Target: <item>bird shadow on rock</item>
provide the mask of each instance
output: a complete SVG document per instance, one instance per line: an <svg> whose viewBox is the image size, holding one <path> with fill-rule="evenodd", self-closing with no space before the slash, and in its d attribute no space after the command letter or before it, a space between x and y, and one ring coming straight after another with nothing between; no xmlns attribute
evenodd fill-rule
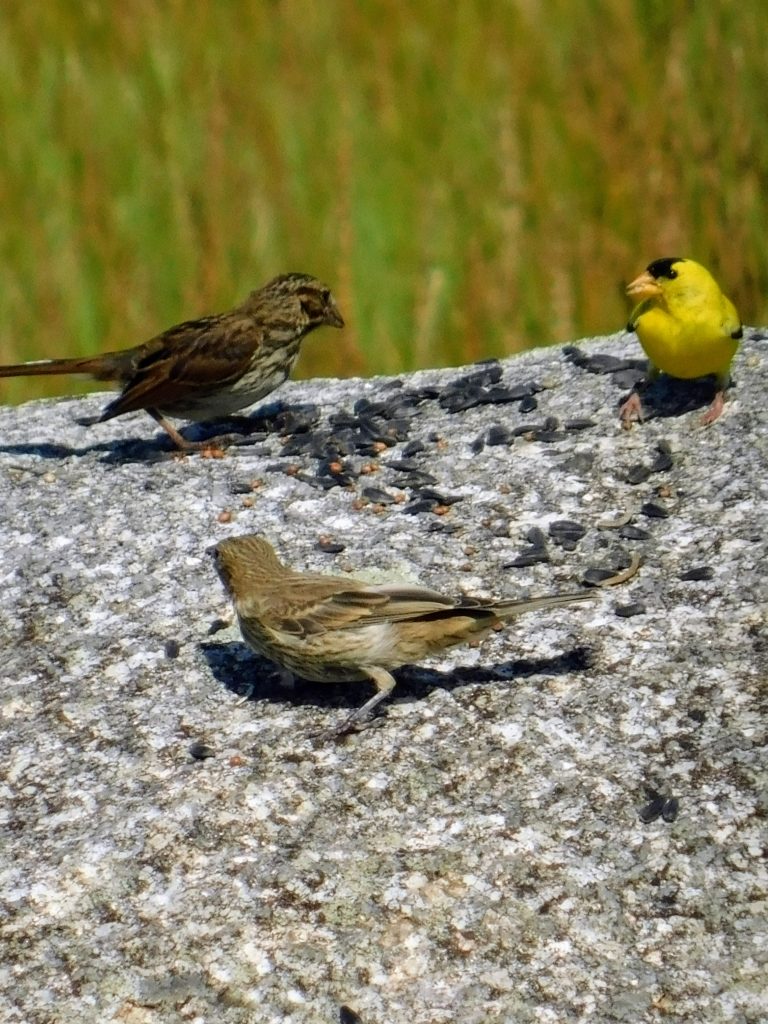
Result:
<svg viewBox="0 0 768 1024"><path fill-rule="evenodd" d="M270 449L254 453L254 447L274 434L286 435L310 428L317 418L317 407L309 404L288 405L281 401L262 406L251 416L238 416L202 424L189 424L181 429L182 437L196 444L216 446L218 442L236 451L241 448L249 454L272 454ZM47 442L0 445L0 453L15 455L33 455L41 459L56 460L102 453L101 463L110 465L134 463L154 464L198 453L194 450L183 452L176 448L165 432L161 430L152 436L125 438L96 442L78 447L66 444ZM96 422L94 418L76 420L80 425L93 426Z"/></svg>
<svg viewBox="0 0 768 1024"><path fill-rule="evenodd" d="M640 391L644 420L674 418L699 410L704 410L712 403L716 390L716 382L714 376L691 380L683 380L662 375ZM622 404L628 397L628 393L621 400Z"/></svg>
<svg viewBox="0 0 768 1024"><path fill-rule="evenodd" d="M355 708L361 706L372 693L372 683L366 681L329 683L296 679L292 685L286 685L285 678L275 664L256 655L241 641L219 643L205 642L199 645L215 679L234 694L250 701L265 701L303 706ZM441 671L419 666L406 666L393 672L397 683L394 693L396 699L422 700L434 689L450 690L473 683L491 684L508 683L534 675L553 677L586 671L592 663L592 650L585 646L578 646L568 651L542 658L519 659L488 666L458 667L450 671Z"/></svg>
<svg viewBox="0 0 768 1024"><path fill-rule="evenodd" d="M104 453L100 461L109 464L117 464L135 462L144 462L148 463L166 461L179 453L172 445L163 443L163 434L151 439L123 439L96 443L79 447L64 444L47 442L0 445L0 453L15 455L31 455L46 460L58 461L75 456L81 457L99 453ZM162 442L162 446L158 446L158 441Z"/></svg>
<svg viewBox="0 0 768 1024"><path fill-rule="evenodd" d="M656 418L675 418L709 405L714 397L716 386L715 377L711 376L688 380L682 380L663 374L654 381L641 389L640 395L643 407L643 419L648 420ZM614 384L621 389L634 389L645 377L648 363L646 359L622 358L606 352L586 353L575 345L568 345L564 350L567 361L590 373L610 376ZM626 392L618 404L622 405L630 396L632 391Z"/></svg>
<svg viewBox="0 0 768 1024"><path fill-rule="evenodd" d="M183 454L161 433L152 438L140 438L120 439L76 447L64 444L48 442L0 445L0 453L23 456L30 455L44 460L59 461L73 457L82 457L102 453L99 461L108 465L118 465L134 463L152 464L169 461ZM31 467L25 466L18 468L28 469Z"/></svg>

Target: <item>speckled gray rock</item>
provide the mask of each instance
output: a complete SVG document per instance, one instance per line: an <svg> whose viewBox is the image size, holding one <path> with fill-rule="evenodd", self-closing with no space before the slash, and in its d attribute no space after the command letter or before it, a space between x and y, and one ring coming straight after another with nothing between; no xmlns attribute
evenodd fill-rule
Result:
<svg viewBox="0 0 768 1024"><path fill-rule="evenodd" d="M766 1022L768 937L766 722L768 659L765 522L768 508L768 350L764 332L751 332L734 363L735 386L722 419L706 430L697 425L708 389L670 384L655 389L656 417L628 432L619 429L616 407L634 372L632 364L601 362L595 355L638 358L636 342L622 335L579 344L579 354L543 349L493 366L419 373L401 380L315 381L284 386L265 433L221 458L173 457L146 415L85 428L76 419L98 412L104 396L0 409L2 722L0 769L0 1020L11 1022L336 1022L345 1003L367 1024L459 1022ZM281 685L275 671L242 646L205 548L225 535L262 531L297 568L420 580L439 589L501 597L573 587L591 568L619 571L640 554L640 571L590 604L522 618L483 644L399 673L394 697L369 729L337 742L323 736L370 693L368 686ZM657 795L680 801L675 821L639 817ZM344 409L334 428L353 453L328 448L329 414ZM345 546L334 554L318 548L321 537Z"/></svg>

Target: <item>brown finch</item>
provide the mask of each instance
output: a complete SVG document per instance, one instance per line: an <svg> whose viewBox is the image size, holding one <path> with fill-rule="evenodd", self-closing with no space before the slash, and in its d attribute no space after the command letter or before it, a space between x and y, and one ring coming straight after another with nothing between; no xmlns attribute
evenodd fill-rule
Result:
<svg viewBox="0 0 768 1024"><path fill-rule="evenodd" d="M90 357L49 360L0 367L0 377L53 374L88 373L96 380L117 382L123 389L95 422L102 422L129 412L145 410L161 425L181 450L200 446L186 440L165 417L170 416L201 422L227 417L253 404L283 383L295 364L303 337L322 325L341 327L345 324L329 288L311 276L293 273L276 277L231 311L181 323L137 347Z"/></svg>
<svg viewBox="0 0 768 1024"><path fill-rule="evenodd" d="M295 572L280 561L269 543L256 534L222 540L212 550L219 574L234 604L242 636L251 648L297 676L319 682L371 680L378 691L346 720L338 732L345 732L365 719L396 685L390 669L417 662L456 644L479 640L508 619L528 611L555 607L593 597L593 592L583 591L519 600L485 602L466 597L456 601L431 590L405 585L370 585L352 578Z"/></svg>

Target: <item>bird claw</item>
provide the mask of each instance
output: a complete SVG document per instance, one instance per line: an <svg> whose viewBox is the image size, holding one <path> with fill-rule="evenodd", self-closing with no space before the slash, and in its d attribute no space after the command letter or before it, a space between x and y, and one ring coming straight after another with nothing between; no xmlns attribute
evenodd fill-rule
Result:
<svg viewBox="0 0 768 1024"><path fill-rule="evenodd" d="M642 423L644 418L642 406L640 398L637 392L633 392L620 408L619 413L622 427L626 430L631 430L633 423L633 419L637 419L637 421Z"/></svg>
<svg viewBox="0 0 768 1024"><path fill-rule="evenodd" d="M715 396L708 410L702 417L700 422L702 426L708 426L717 420L723 412L724 406L724 395L723 391L718 391Z"/></svg>
<svg viewBox="0 0 768 1024"><path fill-rule="evenodd" d="M344 718L342 723L334 728L322 730L311 734L311 738L326 742L336 742L352 734L364 732L374 724L378 716L367 714L362 716L356 711Z"/></svg>

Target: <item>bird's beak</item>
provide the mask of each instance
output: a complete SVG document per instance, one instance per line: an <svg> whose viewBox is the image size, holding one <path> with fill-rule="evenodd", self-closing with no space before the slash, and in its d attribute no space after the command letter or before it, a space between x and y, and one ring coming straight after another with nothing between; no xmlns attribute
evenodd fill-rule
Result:
<svg viewBox="0 0 768 1024"><path fill-rule="evenodd" d="M645 271L631 282L626 289L626 294L637 302L650 298L656 297L662 294L662 290L657 280L647 271Z"/></svg>
<svg viewBox="0 0 768 1024"><path fill-rule="evenodd" d="M331 300L328 304L326 310L326 323L330 326L340 328L344 327L345 323L335 303Z"/></svg>

